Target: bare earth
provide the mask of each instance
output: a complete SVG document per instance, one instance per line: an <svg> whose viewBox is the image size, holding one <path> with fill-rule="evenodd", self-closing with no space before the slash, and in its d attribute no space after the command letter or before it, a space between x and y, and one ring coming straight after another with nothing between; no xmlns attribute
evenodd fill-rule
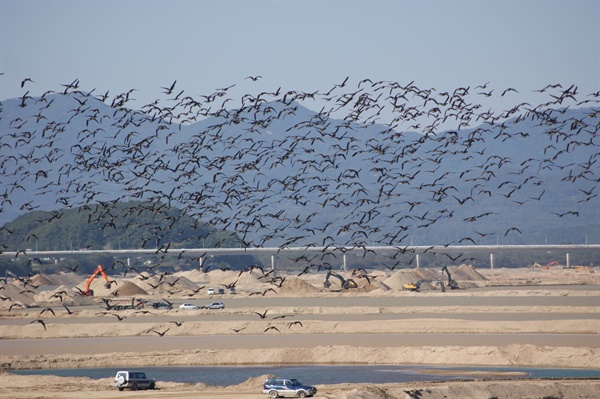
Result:
<svg viewBox="0 0 600 399"><path fill-rule="evenodd" d="M41 286L29 293L20 281L8 282L0 292L5 299L0 304L0 398L80 398L82 389L90 399L140 397L140 392L118 391L112 386L113 375L103 379L21 376L10 374L10 370L31 368L124 367L261 364L401 364L597 368L600 363L600 274L557 267L549 269L476 270L465 265L449 268L462 289L443 292L424 286L421 292L402 291L402 284L422 279L440 278L438 270L371 271L369 277L340 273L358 282L358 289L340 290L335 281L330 289L323 289L324 274L289 274L280 288L256 271L242 273L218 270L207 273L192 271L167 276L159 287L159 277L135 276L120 277L109 291L98 278L92 285L96 296L87 299L76 294L73 286L83 287L84 276L71 274L35 276L33 284ZM509 375L464 374L465 380L392 384L361 384L317 385L319 398L337 399L454 398L600 398L600 380L511 380ZM252 378L237 386L222 387L164 382L157 375L158 390L142 393L143 398L261 398L262 383L267 376ZM149 302L163 298L174 303L174 310L105 310L102 298L140 297ZM180 303L206 304L219 300L226 304L225 310L178 310ZM194 293L201 286L218 288L236 281L237 295L207 296L206 288ZM491 297L512 305L486 304ZM406 305L417 298L421 305ZM462 305L445 304L450 300Z"/></svg>

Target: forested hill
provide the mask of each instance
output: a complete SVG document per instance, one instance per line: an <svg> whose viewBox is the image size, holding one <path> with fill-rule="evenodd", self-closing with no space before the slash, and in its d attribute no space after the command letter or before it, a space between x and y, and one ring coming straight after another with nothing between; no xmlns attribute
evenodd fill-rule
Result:
<svg viewBox="0 0 600 399"><path fill-rule="evenodd" d="M31 211L4 225L0 231L0 241L3 251L15 251L29 249L38 250L120 249L159 248L177 248L228 247L235 246L238 241L233 233L218 230L193 218L176 208L153 202L130 201L105 204L93 204L76 208L51 211Z"/></svg>

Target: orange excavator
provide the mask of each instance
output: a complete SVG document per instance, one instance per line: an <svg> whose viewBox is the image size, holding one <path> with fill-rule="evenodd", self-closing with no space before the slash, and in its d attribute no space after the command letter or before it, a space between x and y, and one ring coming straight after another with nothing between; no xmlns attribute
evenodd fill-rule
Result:
<svg viewBox="0 0 600 399"><path fill-rule="evenodd" d="M101 265L98 265L98 266L86 282L85 289L82 293L83 296L93 296L94 294L93 290L89 289L92 282L96 277L96 276L100 275L104 278L105 282L105 286L108 290L109 289L111 288L111 284L108 279L108 278Z"/></svg>
<svg viewBox="0 0 600 399"><path fill-rule="evenodd" d="M559 265L560 264L556 261L554 260L550 262L541 268L543 269L541 270L549 270L551 266L555 265Z"/></svg>

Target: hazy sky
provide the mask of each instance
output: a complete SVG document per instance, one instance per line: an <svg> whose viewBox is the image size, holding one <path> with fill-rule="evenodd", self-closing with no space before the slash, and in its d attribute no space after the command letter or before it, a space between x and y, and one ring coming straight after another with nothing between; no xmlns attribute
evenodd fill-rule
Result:
<svg viewBox="0 0 600 399"><path fill-rule="evenodd" d="M192 96L213 93L216 89L235 84L239 93L258 93L263 90L325 91L350 76L349 83L356 84L362 79L387 80L404 84L413 81L419 88L434 88L440 91L488 83L496 96L509 86L520 90L507 102L528 101L533 91L551 83L576 84L584 95L600 90L600 1L393 1L150 1L139 0L53 1L1 0L0 99L15 98L30 90L30 95L39 95L48 90L61 90L61 85L79 79L82 90L116 94L135 88L135 97L142 106L161 96L161 88L177 80L177 88ZM19 86L24 78L31 78L35 83L27 82L24 89ZM250 75L263 77L255 82L245 78Z"/></svg>

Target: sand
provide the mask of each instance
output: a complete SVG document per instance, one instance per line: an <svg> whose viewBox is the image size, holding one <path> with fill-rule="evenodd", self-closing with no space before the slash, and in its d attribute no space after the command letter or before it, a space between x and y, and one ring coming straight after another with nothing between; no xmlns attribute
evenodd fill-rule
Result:
<svg viewBox="0 0 600 399"><path fill-rule="evenodd" d="M139 368L162 365L321 364L396 364L510 366L594 368L600 364L600 273L578 273L558 266L549 270L521 269L478 270L462 265L449 269L461 288L443 293L430 286L417 293L402 291L402 285L423 278L440 278L438 270L373 271L367 276L343 271L344 278L358 282L358 289L342 290L332 279L333 287L323 288L324 274L280 274L275 282L256 270L244 273L217 270L206 273L190 271L162 277L131 275L115 279L117 283L107 290L99 279L92 283L96 296L84 298L76 294L75 285L81 288L85 277L72 274L35 276L40 287L27 293L20 282L8 282L0 292L8 299L0 302L0 398L76 398L84 389L88 398L141 397L137 392L118 392L112 385L112 376L102 379L19 376L10 374L10 370L36 368L111 367L118 365ZM600 398L600 382L596 380L505 380L511 376L464 373L465 380L392 384L344 384L319 387L318 399L458 398L526 397L531 398ZM255 398L260 396L262 382L266 376L251 379L238 386L222 387L164 382L157 376L159 390L143 393L143 397L174 398ZM174 310L155 310L148 306L141 310L107 311L102 300L127 298L131 295L150 301L162 299L175 303ZM464 299L465 306L402 306L403 299L415 298L426 300ZM224 310L179 311L178 304L186 302L208 303L220 299L227 304ZM227 306L232 295L208 296L206 287L222 288L233 283L236 287L235 306ZM476 298L512 298L511 306L483 306ZM370 306L338 306L336 298L363 300ZM548 304L529 306L527 301L531 298L545 298ZM309 298L322 298L318 306L306 304ZM575 298L570 304L554 305L564 298ZM265 303L269 308L264 320L256 314L265 312ZM255 303L259 297L261 306L243 305ZM171 321L184 321L179 327Z"/></svg>

